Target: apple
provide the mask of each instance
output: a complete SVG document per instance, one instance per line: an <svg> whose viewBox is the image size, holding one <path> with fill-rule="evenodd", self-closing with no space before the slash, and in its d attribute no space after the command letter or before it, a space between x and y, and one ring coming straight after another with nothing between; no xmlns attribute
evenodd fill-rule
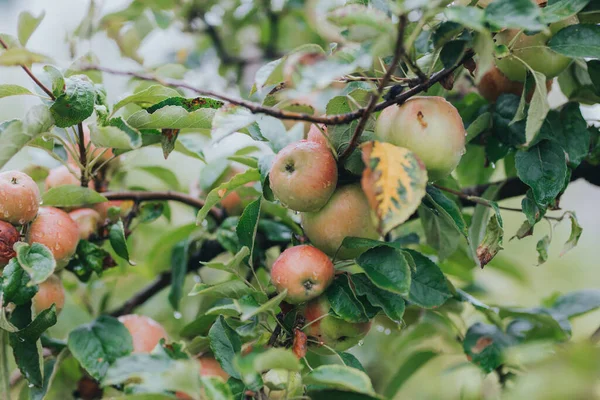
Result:
<svg viewBox="0 0 600 400"><path fill-rule="evenodd" d="M493 2L495 0L481 0L476 4L479 6L483 8L486 8L489 4ZM536 3L541 6L545 6L548 1L549 0L535 0L535 4Z"/></svg>
<svg viewBox="0 0 600 400"><path fill-rule="evenodd" d="M38 285L38 291L32 299L33 306L36 313L37 314L49 308L55 303L57 315L63 309L65 301L65 291L61 279L56 275L51 275L48 279Z"/></svg>
<svg viewBox="0 0 600 400"><path fill-rule="evenodd" d="M221 366L218 361L214 358L209 356L205 356L197 359L200 365L200 372L201 376L212 376L219 377L226 381L229 379L229 374L223 370Z"/></svg>
<svg viewBox="0 0 600 400"><path fill-rule="evenodd" d="M277 400L280 399L288 399L302 397L303 393L302 377L299 372L289 371L282 369L272 369L263 374L262 378L266 389L266 393L269 399Z"/></svg>
<svg viewBox="0 0 600 400"><path fill-rule="evenodd" d="M16 256L16 254L13 248L14 244L19 241L20 235L14 226L4 221L0 221L0 268L6 266L11 259Z"/></svg>
<svg viewBox="0 0 600 400"><path fill-rule="evenodd" d="M564 27L578 23L577 16L572 17L549 25L550 32L546 33L542 32L529 36L517 29L511 29L500 32L494 37L496 44L509 46L517 34L519 34L511 50L511 54L505 57L496 60L496 65L505 76L514 81L525 81L528 70L520 60L529 65L532 69L541 73L548 79L554 78L562 72L572 63L573 59L555 52L548 47L547 44L554 34Z"/></svg>
<svg viewBox="0 0 600 400"><path fill-rule="evenodd" d="M134 203L132 200L113 200L108 202L96 203L90 207L99 214L100 218L100 222L103 223L108 217L108 212L110 208L120 208L120 215L122 218L126 217L133 207Z"/></svg>
<svg viewBox="0 0 600 400"><path fill-rule="evenodd" d="M325 147L329 147L329 140L327 136L327 127L324 125L321 126L321 129L314 124L312 124L308 132L307 136L307 140L313 142L323 145Z"/></svg>
<svg viewBox="0 0 600 400"><path fill-rule="evenodd" d="M127 328L131 335L133 341L134 353L150 353L163 338L167 340L167 333L162 326L151 318L146 316L134 314L130 314L128 315L121 316L117 319Z"/></svg>
<svg viewBox="0 0 600 400"><path fill-rule="evenodd" d="M30 226L27 235L27 241L29 244L38 243L45 245L52 253L57 263L57 269L61 269L66 266L76 251L79 240L79 229L76 223L69 216L65 211L52 207L41 207L36 218Z"/></svg>
<svg viewBox="0 0 600 400"><path fill-rule="evenodd" d="M296 304L305 302L319 296L332 282L335 272L333 264L327 255L320 250L312 246L306 245L301 245L286 249L277 259L274 263L271 270L271 280L280 293L287 288L287 295L285 301L291 304Z"/></svg>
<svg viewBox="0 0 600 400"><path fill-rule="evenodd" d="M306 319L307 328L305 330L306 333L336 351L344 351L356 345L366 336L370 329L371 325L371 321L360 323L354 323L345 321L329 313L330 309L330 303L324 295L306 304L303 310L303 314Z"/></svg>
<svg viewBox="0 0 600 400"><path fill-rule="evenodd" d="M377 231L370 206L360 184L351 184L340 187L336 190L327 204L320 210L316 212L306 212L301 214L302 226L306 235L314 246L331 256L335 255L337 259L348 259L355 258L361 253L360 249L339 248L344 238L351 236L372 239L379 239L380 235Z"/></svg>
<svg viewBox="0 0 600 400"><path fill-rule="evenodd" d="M17 171L7 171L0 173L0 220L7 222L14 225L23 225L33 220L38 212L40 200L40 194L39 189L34 180L24 173Z"/></svg>
<svg viewBox="0 0 600 400"><path fill-rule="evenodd" d="M477 86L479 93L487 100L493 104L501 94L510 93L520 96L524 89L524 83L512 81L505 76L497 67L493 66L482 78ZM533 86L527 95L527 102L531 101L535 89ZM546 80L546 87L549 92L552 86L552 80Z"/></svg>
<svg viewBox="0 0 600 400"><path fill-rule="evenodd" d="M462 119L454 106L443 98L435 96L427 97L416 96L410 99L400 106L391 106L383 110L377 120L375 128L375 135L377 139L405 148L415 153L426 166L430 180L436 180L446 177L456 168L465 150L465 141L466 133Z"/></svg>
<svg viewBox="0 0 600 400"><path fill-rule="evenodd" d="M328 148L317 143L306 140L302 140L291 144L279 151L273 162L269 175L271 188L274 194L284 206L296 211L306 212L319 210L327 203L336 188L338 172L336 162L331 152Z"/></svg>
<svg viewBox="0 0 600 400"><path fill-rule="evenodd" d="M103 221L99 213L93 209L87 208L83 208L72 211L68 215L74 220L78 227L79 232L79 236L81 240L88 240L92 234L95 234L98 230L99 224Z"/></svg>
<svg viewBox="0 0 600 400"><path fill-rule="evenodd" d="M45 189L47 190L61 186L68 185L74 185L79 186L80 184L81 171L78 167L72 166L61 165L50 170L48 175L45 181ZM88 187L93 189L93 181L88 182Z"/></svg>

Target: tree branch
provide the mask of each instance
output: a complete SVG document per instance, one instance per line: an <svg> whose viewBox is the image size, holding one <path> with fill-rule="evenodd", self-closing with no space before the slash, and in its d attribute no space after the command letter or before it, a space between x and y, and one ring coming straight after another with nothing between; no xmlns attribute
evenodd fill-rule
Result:
<svg viewBox="0 0 600 400"><path fill-rule="evenodd" d="M242 65L246 64L247 61L235 56L231 56L226 49L220 36L215 27L207 22L204 13L200 13L199 17L206 26L205 32L211 40L218 56L223 64L233 64Z"/></svg>
<svg viewBox="0 0 600 400"><path fill-rule="evenodd" d="M78 125L78 142L80 161L82 166L80 179L82 187L87 187L89 181L87 171L87 160L85 139L84 135L83 126L81 122Z"/></svg>
<svg viewBox="0 0 600 400"><path fill-rule="evenodd" d="M365 106L349 113L325 116L327 115L322 116L281 110L276 108L263 106L261 104L208 90L201 89L181 80L167 79L160 78L151 74L117 70L112 68L95 65L88 65L82 66L81 71L95 70L117 75L130 76L142 80L157 82L165 86L176 87L187 89L199 95L212 97L235 105L243 107L255 114L263 114L284 120L294 120L333 125L345 124L360 118L366 110ZM418 84L399 95L376 105L373 111L380 111L394 104L401 104L413 96L423 91L427 90L432 86L451 74L475 54L470 50L457 65L451 68L444 69L434 74L426 81Z"/></svg>
<svg viewBox="0 0 600 400"><path fill-rule="evenodd" d="M407 23L407 19L405 15L401 15L398 24L397 38L393 58L378 86L376 92L372 94L370 100L361 117L347 148L343 151L339 158L340 163L342 163L350 156L357 146L368 121L376 106L378 101L395 70L402 56L405 52L403 46L405 28Z"/></svg>
<svg viewBox="0 0 600 400"><path fill-rule="evenodd" d="M53 100L55 100L56 99L54 95L51 90L46 87L42 82L37 79L30 69L30 68L25 65L20 65L21 67L27 74L37 85L39 87ZM5 48L4 49L8 50L9 48L5 41L0 37L0 45Z"/></svg>
<svg viewBox="0 0 600 400"><path fill-rule="evenodd" d="M266 13L268 18L269 24L269 37L265 47L265 51L264 56L268 59L277 58L277 39L279 35L279 15L272 10L271 6L270 1L266 0L265 3Z"/></svg>
<svg viewBox="0 0 600 400"><path fill-rule="evenodd" d="M205 203L201 200L183 193L171 191L159 192L133 191L123 191L121 192L110 192L102 193L103 196L109 200L133 200L134 202L155 201L166 201L170 200L179 202L199 209L203 207ZM210 211L211 214L215 219L220 220L223 218L223 214L222 210L213 207Z"/></svg>

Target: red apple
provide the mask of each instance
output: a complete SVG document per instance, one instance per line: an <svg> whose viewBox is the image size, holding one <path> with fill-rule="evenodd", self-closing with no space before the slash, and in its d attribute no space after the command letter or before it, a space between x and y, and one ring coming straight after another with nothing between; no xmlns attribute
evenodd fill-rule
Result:
<svg viewBox="0 0 600 400"><path fill-rule="evenodd" d="M52 275L46 280L38 285L38 291L32 299L33 306L36 313L37 314L49 308L55 303L57 314L63 309L65 301L65 291L61 280L57 275Z"/></svg>
<svg viewBox="0 0 600 400"><path fill-rule="evenodd" d="M149 317L135 314L128 314L130 315L119 316L119 321L124 324L129 331L132 337L134 350L132 351L135 353L149 353L154 349L161 339L167 339L167 333L164 328L160 324Z"/></svg>
<svg viewBox="0 0 600 400"><path fill-rule="evenodd" d="M88 240L92 234L94 234L98 231L98 227L101 222L103 222L99 213L93 209L87 208L83 208L72 211L68 215L74 220L78 227L80 239L83 240Z"/></svg>
<svg viewBox="0 0 600 400"><path fill-rule="evenodd" d="M29 244L38 243L45 245L52 252L57 264L57 270L66 266L76 251L79 240L79 230L77 225L69 216L65 211L51 207L40 207L37 218L31 224L27 234L27 240Z"/></svg>
<svg viewBox="0 0 600 400"><path fill-rule="evenodd" d="M13 248L14 244L18 241L20 237L19 233L14 226L4 221L0 221L0 268L6 266L11 259L16 256L16 254Z"/></svg>
<svg viewBox="0 0 600 400"><path fill-rule="evenodd" d="M34 180L24 173L17 171L7 171L0 173L0 220L5 221L14 225L23 225L33 220L38 212L40 200L40 195L38 187Z"/></svg>

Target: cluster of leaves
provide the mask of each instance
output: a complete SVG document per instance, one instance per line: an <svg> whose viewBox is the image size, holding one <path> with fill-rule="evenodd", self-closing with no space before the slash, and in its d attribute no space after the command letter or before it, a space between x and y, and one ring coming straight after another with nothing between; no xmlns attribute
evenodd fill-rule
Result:
<svg viewBox="0 0 600 400"><path fill-rule="evenodd" d="M73 362L107 390L122 390L128 394L181 392L197 397L233 399L272 390L292 390L267 376L267 371L284 370L288 377L301 371L300 392L315 398L353 396L366 399L379 397L360 362L352 354L332 351L342 363L320 365L308 371L292 350L301 319L283 303L286 293L276 293L267 273L270 259L288 245L303 241L297 218L276 202L267 176L274 153L304 137L304 124L286 125L275 113L346 115L366 106L392 53L397 15L416 13L422 22L408 24L404 40L408 60L394 72L393 83L419 82L419 76L458 68L453 77L457 83L477 81L508 50L494 44L493 33L508 27L537 33L550 24L576 15L595 14L598 6L588 0L558 0L541 9L524 0L499 0L487 8L448 6L449 1L359 2L323 12L325 18L306 12L302 2L291 1L266 12L252 3L240 19L241 1L230 4L134 0L126 9L100 17L95 1L71 39L88 39L100 29L116 42L123 56L144 63L138 49L153 28L165 28L180 20L193 32L200 20L208 29L197 49L205 49L209 39L221 61L224 76L248 63L235 43L224 45L218 35L240 35L250 26L262 32L258 44L271 60L257 71L249 94L254 103L227 104L211 97L191 97L160 82L182 78L195 61L209 56L209 50L188 55L182 64L166 64L136 77L134 92L109 105L100 74L83 67L87 63L98 63L96 56L88 53L63 70L46 64L41 79L51 93L9 84L0 84L0 96L33 95L42 100L23 117L0 124L0 168L26 146L40 148L64 163L70 150L68 129L85 121L90 127L92 143L120 154L159 145L166 159L175 151L206 163L199 183L206 197L194 223L178 227L157 238L157 245L144 254L144 265L171 265L169 301L174 310L180 310L187 272L201 268L226 272L225 279L197 283L188 294L200 300L198 316L177 333L182 342L162 343L150 354L134 354L130 333L117 319L104 315L71 331L66 342L53 341L41 335L57 321L53 307L33 317L30 303L38 284L55 270L45 248L20 246L16 258L2 271L2 326L19 367L33 388L23 388L31 397L43 398L58 370ZM383 241L347 237L342 245L363 251L352 263L336 263L337 268L350 268L352 273L338 275L325 294L331 305L330 314L353 324L377 318L395 325L408 324L419 334L452 323L453 306L461 302L480 311L490 324L478 322L459 334L465 354L486 373L507 365L506 351L522 343L534 341L564 342L571 337L570 319L600 307L598 290L566 294L534 309L489 307L455 286L474 283L473 269L487 265L518 277L520 273L495 258L504 243L504 226L498 201L504 185L518 180L528 187L521 205L526 220L515 236L520 239L533 234L534 225L559 208L560 197L579 168L598 165L600 134L582 116L578 103L595 104L600 93L598 58L600 31L595 24L578 24L559 31L548 47L576 60L557 80L569 102L554 111L548 106L545 77L531 68L524 88L536 87L529 105L525 95L504 94L492 105L475 93L463 94L447 80L427 87L429 95L454 96L467 132L467 150L454 176L432 185L418 168L415 156L404 149L373 140L373 119L368 121L358 147L342 162L340 177L345 182L363 181L363 189L371 191ZM102 273L110 253L130 261L125 224L113 209L106 231L111 249L83 240L67 269L84 282ZM17 37L0 35L7 48L0 54L0 66L26 66L53 61L26 48L27 41L43 18L22 13ZM107 201L105 196L85 187L58 187L43 194L44 205L75 207ZM237 131L267 145L270 151L260 152L252 145L217 160L204 150ZM384 395L391 398L410 375L437 354L428 350L415 353L401 365ZM328 125L328 138L336 156L347 151L359 123L357 118L348 123ZM210 351L231 378L226 382L199 374L193 355ZM240 216L221 217L210 212L233 191L242 195L244 208ZM136 218L146 224L171 213L166 203L147 203L138 210ZM175 174L162 166L139 168L172 190L181 190ZM306 22L313 28L306 33L278 39L277 26L291 27ZM582 231L573 212L555 218L569 218L573 229L564 251L575 246ZM477 71L472 76L460 65L469 53L476 53ZM538 240L539 263L546 261L551 234ZM490 185L495 163L502 163L507 181ZM225 177L230 161L245 165L246 170L229 179ZM41 347L43 343L61 353L43 362ZM211 12L222 16L221 33L209 24ZM85 176L92 176L95 160L79 165ZM333 29L340 46L328 46L327 28ZM466 188L484 184L487 190L472 197ZM124 185L123 170L112 175L114 186ZM417 310L425 316L410 323L410 313ZM464 200L477 203L470 213ZM315 95L315 102L302 102L307 95ZM389 100L402 91L397 85ZM208 242L217 250L206 252ZM225 252L227 259L214 259Z"/></svg>

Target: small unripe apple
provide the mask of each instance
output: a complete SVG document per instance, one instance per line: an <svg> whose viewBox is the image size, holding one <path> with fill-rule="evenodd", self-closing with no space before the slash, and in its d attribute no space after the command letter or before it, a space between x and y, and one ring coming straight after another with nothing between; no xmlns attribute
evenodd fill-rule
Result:
<svg viewBox="0 0 600 400"><path fill-rule="evenodd" d="M79 232L79 236L81 240L88 240L92 234L94 234L98 231L98 227L102 221L100 214L96 211L92 209L88 208L84 208L71 211L69 215L73 221L77 224Z"/></svg>
<svg viewBox="0 0 600 400"><path fill-rule="evenodd" d="M38 291L32 299L33 306L36 313L37 314L49 308L55 303L57 315L63 309L65 301L65 291L61 280L57 275L52 275L46 280L38 285Z"/></svg>
<svg viewBox="0 0 600 400"><path fill-rule="evenodd" d="M320 211L301 213L301 219L304 232L314 246L331 256L335 255L337 259L348 259L355 258L361 253L361 249L340 248L344 237L359 237L371 239L379 239L380 235L377 231L369 204L360 184L352 184L340 187L336 190L327 204Z"/></svg>
<svg viewBox="0 0 600 400"><path fill-rule="evenodd" d="M57 264L57 270L66 266L76 251L79 240L79 230L77 225L65 211L52 207L40 207L37 218L31 224L27 234L27 241L29 244L38 243L45 245L52 252Z"/></svg>
<svg viewBox="0 0 600 400"><path fill-rule="evenodd" d="M344 351L356 345L366 336L370 329L371 325L371 321L360 323L354 323L345 321L333 315L323 316L330 313L330 303L324 295L306 304L303 312L308 326L305 331L308 335L316 338L324 344L336 351Z"/></svg>
<svg viewBox="0 0 600 400"><path fill-rule="evenodd" d="M23 225L33 220L38 212L40 200L40 195L38 187L34 180L24 173L17 171L7 171L0 173L0 220L5 221L14 225Z"/></svg>
<svg viewBox="0 0 600 400"><path fill-rule="evenodd" d="M16 256L16 254L13 248L14 244L18 241L20 237L19 233L14 226L4 221L0 221L0 268L6 266L11 259Z"/></svg>
<svg viewBox="0 0 600 400"><path fill-rule="evenodd" d="M117 319L127 328L131 335L133 341L134 353L150 353L163 338L167 340L167 333L162 326L151 318L146 316L134 314L130 314L128 315L121 316Z"/></svg>
<svg viewBox="0 0 600 400"><path fill-rule="evenodd" d="M512 81L505 76L497 67L493 66L489 71L485 73L477 86L479 93L487 100L492 103L496 102L497 98L502 94L514 94L520 97L524 89L524 83ZM527 102L531 101L535 89L535 85L529 91L526 98ZM546 87L547 91L550 91L552 86L552 80L546 80Z"/></svg>
<svg viewBox="0 0 600 400"><path fill-rule="evenodd" d="M273 400L286 399L301 397L303 393L302 379L299 372L283 370L284 369L272 369L265 373L262 378L267 391L266 392L268 398Z"/></svg>
<svg viewBox="0 0 600 400"><path fill-rule="evenodd" d="M542 32L529 36L517 29L509 29L498 33L494 38L497 45L504 45L508 46L513 40L517 34L519 34L511 50L511 54L501 59L496 60L496 64L503 74L513 81L525 81L528 70L519 59L523 61L527 64L534 70L539 72L549 79L556 77L562 72L572 63L573 59L560 54L547 47L548 42L556 32L565 27L578 22L577 16L572 17L549 25L549 33Z"/></svg>
<svg viewBox="0 0 600 400"><path fill-rule="evenodd" d="M332 196L337 184L338 173L336 161L328 148L317 143L304 140L285 146L278 154L273 162L269 175L271 188L274 194L284 206L296 211L316 211L322 208Z"/></svg>
<svg viewBox="0 0 600 400"><path fill-rule="evenodd" d="M86 147L86 158L91 161L92 160L101 154L102 155L99 161L98 166L104 162L108 161L114 154L112 149L108 149L102 154L104 150L103 148L97 148L91 141L90 131L87 125L83 125L84 144ZM72 146L73 152L79 156L79 148L78 143ZM70 152L67 152L68 156L68 162L71 164L75 162L72 157Z"/></svg>
<svg viewBox="0 0 600 400"><path fill-rule="evenodd" d="M301 245L286 249L277 259L274 263L271 270L271 279L279 293L287 288L287 295L285 301L292 304L298 304L315 298L322 294L331 283L335 274L335 270L333 264L327 255L320 250L312 246L306 245Z"/></svg>
<svg viewBox="0 0 600 400"><path fill-rule="evenodd" d="M391 106L383 110L376 121L375 134L378 139L407 149L415 153L426 166L430 180L436 180L446 177L456 168L465 150L465 141L466 133L462 119L454 106L443 97L413 97L400 106Z"/></svg>
<svg viewBox="0 0 600 400"><path fill-rule="evenodd" d="M229 378L229 374L223 370L221 366L218 361L214 358L209 356L199 357L198 361L200 364L200 372L201 376L213 376L222 378L226 382Z"/></svg>
<svg viewBox="0 0 600 400"><path fill-rule="evenodd" d="M108 218L108 212L110 208L120 208L120 216L123 218L128 215L132 208L133 208L134 202L130 200L113 200L111 201L94 204L91 208L99 213L101 224Z"/></svg>
<svg viewBox="0 0 600 400"><path fill-rule="evenodd" d="M48 175L45 181L45 189L47 190L58 187L68 185L72 185L79 186L81 177L81 171L78 167L61 165L50 170ZM88 183L88 187L93 189L93 181L90 180Z"/></svg>
<svg viewBox="0 0 600 400"><path fill-rule="evenodd" d="M310 128L307 135L307 140L313 142L323 145L325 147L329 147L329 141L327 137L326 138L327 132L327 127L323 125L320 129L314 123ZM324 131L322 133L321 129Z"/></svg>

